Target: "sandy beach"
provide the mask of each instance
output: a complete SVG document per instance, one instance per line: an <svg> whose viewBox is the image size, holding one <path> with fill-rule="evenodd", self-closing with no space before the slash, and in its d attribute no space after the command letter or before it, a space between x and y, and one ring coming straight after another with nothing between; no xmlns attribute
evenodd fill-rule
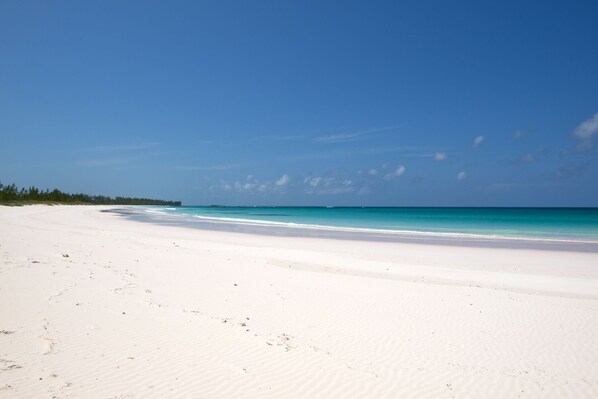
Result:
<svg viewBox="0 0 598 399"><path fill-rule="evenodd" d="M99 206L40 206L0 207L0 398L454 398L596 398L598 389L598 252L497 248L256 235L156 225L128 220Z"/></svg>

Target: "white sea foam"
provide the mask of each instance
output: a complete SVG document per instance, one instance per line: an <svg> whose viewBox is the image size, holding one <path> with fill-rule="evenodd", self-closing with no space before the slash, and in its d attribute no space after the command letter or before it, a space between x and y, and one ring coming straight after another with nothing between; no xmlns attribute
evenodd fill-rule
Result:
<svg viewBox="0 0 598 399"><path fill-rule="evenodd" d="M338 226L304 223L271 221L269 220L222 217L198 215L190 213L173 213L167 211L176 211L178 208L145 208L145 212L178 218L183 217L191 217L195 219L199 219L206 222L224 224L234 224L244 226L276 227L297 229L364 234L379 234L394 237L404 237L408 236L413 238L417 237L426 238L457 238L479 240L504 240L555 243L588 244L598 244L597 240L578 238L546 237L500 234L489 234L454 232L425 231L415 230L393 229Z"/></svg>
<svg viewBox="0 0 598 399"><path fill-rule="evenodd" d="M510 235L469 233L451 232L440 232L409 230L381 229L358 227L349 227L290 222L281 222L255 219L249 220L250 219L218 217L187 214L181 214L175 215L171 213L159 212L171 216L190 216L194 218L213 223L230 224L234 224L248 226L264 226L311 230L354 233L377 234L382 234L392 236L406 236L428 238L457 238L478 239L483 240L494 239L520 241L522 240L538 242L598 244L598 241L587 239L576 239L545 237L522 236Z"/></svg>

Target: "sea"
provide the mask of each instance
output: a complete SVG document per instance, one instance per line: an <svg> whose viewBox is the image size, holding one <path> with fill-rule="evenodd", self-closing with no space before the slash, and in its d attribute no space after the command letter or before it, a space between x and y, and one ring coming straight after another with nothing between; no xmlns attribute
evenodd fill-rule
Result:
<svg viewBox="0 0 598 399"><path fill-rule="evenodd" d="M598 208L506 208L386 207L240 207L218 206L183 206L179 207L143 207L143 211L158 219L162 218L176 224L177 220L187 223L197 221L200 225L253 226L262 230L269 228L283 228L289 230L332 231L360 234L377 233L375 234L423 237L437 237L515 239L598 244Z"/></svg>

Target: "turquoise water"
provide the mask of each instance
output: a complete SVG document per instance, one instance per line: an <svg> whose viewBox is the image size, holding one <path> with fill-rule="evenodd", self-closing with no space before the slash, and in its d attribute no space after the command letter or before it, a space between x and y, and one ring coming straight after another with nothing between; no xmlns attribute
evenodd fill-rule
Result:
<svg viewBox="0 0 598 399"><path fill-rule="evenodd" d="M161 208L151 208L153 212L237 223L266 224L287 226L353 230L380 230L392 232L411 232L421 234L462 235L501 237L515 237L598 242L598 208L406 208L296 207L191 207Z"/></svg>

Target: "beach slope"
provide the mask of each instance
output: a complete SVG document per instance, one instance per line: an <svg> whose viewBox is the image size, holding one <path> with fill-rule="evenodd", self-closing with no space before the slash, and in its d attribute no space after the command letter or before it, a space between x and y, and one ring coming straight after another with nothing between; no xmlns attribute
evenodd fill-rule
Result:
<svg viewBox="0 0 598 399"><path fill-rule="evenodd" d="M598 252L496 248L253 235L129 221L101 206L29 206L25 207L0 207L0 398L144 398L175 397L214 398L514 398L598 398Z"/></svg>

